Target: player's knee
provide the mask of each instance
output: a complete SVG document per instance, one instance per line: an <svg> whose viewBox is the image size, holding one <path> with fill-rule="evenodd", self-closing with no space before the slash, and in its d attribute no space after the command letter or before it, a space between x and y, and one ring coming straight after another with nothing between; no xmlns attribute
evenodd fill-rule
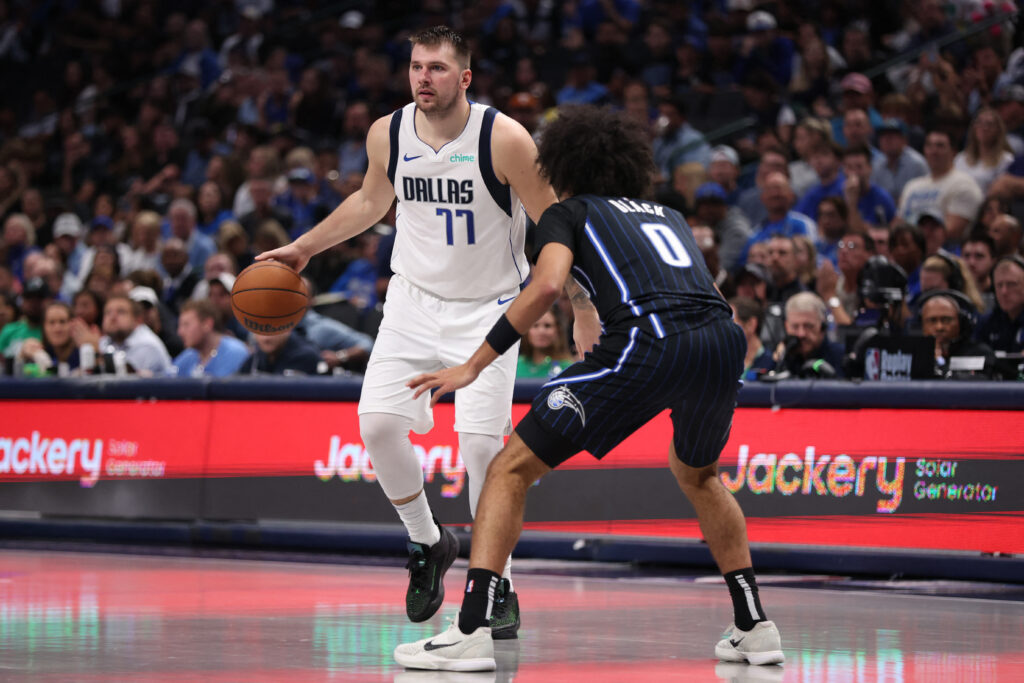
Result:
<svg viewBox="0 0 1024 683"><path fill-rule="evenodd" d="M408 419L401 416L384 413L368 413L359 416L360 434L364 444L372 451L375 446L386 447L389 441L399 440L403 437L407 437L409 428Z"/></svg>
<svg viewBox="0 0 1024 683"><path fill-rule="evenodd" d="M717 480L717 462L701 467L692 467L679 460L673 452L670 456L670 466L680 486L685 492L698 491L706 487L714 485Z"/></svg>
<svg viewBox="0 0 1024 683"><path fill-rule="evenodd" d="M488 467L487 478L514 480L528 487L550 469L531 452L527 449L516 449L506 446L494 459Z"/></svg>

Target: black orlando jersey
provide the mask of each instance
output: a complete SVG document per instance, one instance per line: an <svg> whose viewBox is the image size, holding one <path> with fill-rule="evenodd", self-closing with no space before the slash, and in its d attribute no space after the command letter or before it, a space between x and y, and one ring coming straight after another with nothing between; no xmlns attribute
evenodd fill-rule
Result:
<svg viewBox="0 0 1024 683"><path fill-rule="evenodd" d="M569 247L575 255L571 273L579 284L588 291L606 329L639 326L649 329L658 337L702 327L712 320L731 317L731 309L715 288L713 279L685 219L677 211L656 203L632 199L579 195L549 207L537 225L534 244L538 255L547 243L556 242Z"/></svg>

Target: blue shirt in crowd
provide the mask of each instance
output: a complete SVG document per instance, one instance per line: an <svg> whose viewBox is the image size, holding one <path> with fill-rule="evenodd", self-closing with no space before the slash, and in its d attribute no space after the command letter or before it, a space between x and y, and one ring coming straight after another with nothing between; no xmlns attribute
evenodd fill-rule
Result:
<svg viewBox="0 0 1024 683"><path fill-rule="evenodd" d="M248 357L249 352L244 343L230 336L222 335L221 340L215 353L206 365L200 365L200 355L196 349L188 348L183 351L174 359L173 363L179 377L193 377L204 376L223 377L235 374L241 367Z"/></svg>

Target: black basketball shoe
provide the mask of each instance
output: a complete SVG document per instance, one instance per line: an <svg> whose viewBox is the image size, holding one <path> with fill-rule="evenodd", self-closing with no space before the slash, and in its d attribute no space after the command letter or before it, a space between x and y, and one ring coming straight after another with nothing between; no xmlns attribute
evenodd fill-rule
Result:
<svg viewBox="0 0 1024 683"><path fill-rule="evenodd" d="M458 539L447 529L438 524L441 536L440 540L432 546L409 541L407 545L409 552L409 559L405 567L409 570L409 583L406 596L407 617L414 622L422 622L433 616L442 604L445 594L443 580L445 574L458 555L459 547Z"/></svg>
<svg viewBox="0 0 1024 683"><path fill-rule="evenodd" d="M503 578L499 583L489 623L493 640L516 639L520 624L520 613L517 594L510 590L510 581Z"/></svg>

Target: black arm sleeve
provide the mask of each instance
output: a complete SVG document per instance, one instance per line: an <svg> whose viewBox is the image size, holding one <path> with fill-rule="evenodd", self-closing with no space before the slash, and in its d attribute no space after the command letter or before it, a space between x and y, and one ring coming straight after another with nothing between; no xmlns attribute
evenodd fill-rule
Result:
<svg viewBox="0 0 1024 683"><path fill-rule="evenodd" d="M575 253L577 253L578 235L581 234L586 222L586 205L582 202L571 199L562 202L553 204L543 213L535 231L534 240L534 248L535 260L545 245L552 242L563 244Z"/></svg>

